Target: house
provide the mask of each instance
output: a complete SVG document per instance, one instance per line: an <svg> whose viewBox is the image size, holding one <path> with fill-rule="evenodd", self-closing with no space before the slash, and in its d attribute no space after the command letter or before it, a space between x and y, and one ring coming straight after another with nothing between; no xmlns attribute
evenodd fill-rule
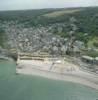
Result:
<svg viewBox="0 0 98 100"><path fill-rule="evenodd" d="M76 46L80 49L85 48L84 43L85 42L80 41L76 40L78 41L75 41L74 46Z"/></svg>
<svg viewBox="0 0 98 100"><path fill-rule="evenodd" d="M83 62L90 63L88 64L93 64L94 62L94 58L89 56L82 56L81 58Z"/></svg>
<svg viewBox="0 0 98 100"><path fill-rule="evenodd" d="M75 56L80 56L81 51L80 50L77 46L74 46L73 48L73 52Z"/></svg>
<svg viewBox="0 0 98 100"><path fill-rule="evenodd" d="M95 60L95 64L98 64L98 57L96 57Z"/></svg>

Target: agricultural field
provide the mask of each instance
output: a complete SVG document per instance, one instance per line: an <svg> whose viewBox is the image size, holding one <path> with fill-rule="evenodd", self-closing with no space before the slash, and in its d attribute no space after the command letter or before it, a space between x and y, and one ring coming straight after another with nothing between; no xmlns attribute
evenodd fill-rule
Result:
<svg viewBox="0 0 98 100"><path fill-rule="evenodd" d="M46 14L43 15L43 16L52 18L53 17L57 17L61 16L65 14L69 14L77 12L81 10L82 9L70 9L66 10L56 11Z"/></svg>

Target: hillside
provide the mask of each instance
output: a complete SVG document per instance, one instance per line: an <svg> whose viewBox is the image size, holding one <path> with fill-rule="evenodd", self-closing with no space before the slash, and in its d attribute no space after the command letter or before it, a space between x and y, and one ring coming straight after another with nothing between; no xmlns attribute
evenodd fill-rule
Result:
<svg viewBox="0 0 98 100"><path fill-rule="evenodd" d="M18 20L21 24L21 22L25 24L26 22L26 25L34 26L38 26L39 24L47 26L45 25L48 25L58 23L63 23L68 25L66 26L69 26L70 23L69 22L70 17L75 17L76 21L77 20L76 24L77 24L79 30L78 31L80 32L87 33L93 36L93 35L98 36L97 32L98 32L97 28L98 18L97 20L98 14L97 15L98 11L98 7L93 7L89 8L75 8L71 9L73 8L65 9L49 9L35 10L19 11L12 11L0 12L0 18L1 20L5 20L9 21L10 20L15 20L13 21ZM66 29L64 29L65 34L67 32ZM68 28L67 30L71 28L69 27L66 28Z"/></svg>
<svg viewBox="0 0 98 100"><path fill-rule="evenodd" d="M62 16L65 14L70 14L80 11L82 9L62 9L64 10L50 12L50 13L42 15L45 17L49 17L49 18Z"/></svg>
<svg viewBox="0 0 98 100"><path fill-rule="evenodd" d="M6 12L1 11L0 14L0 26L4 31L8 37L7 44L8 44L7 48L19 48L19 50L27 51L31 51L33 48L33 51L39 50L42 48L46 48L49 50L53 49L53 48L60 51L61 48L64 50L66 41L67 39L67 43L70 36L70 34L74 33L75 40L83 42L85 46L88 46L89 48L93 48L93 47L97 49L98 47L98 7L87 7L85 8L70 8L64 9L66 8L58 9L50 9L32 10L14 11L4 11ZM20 46L17 46L17 41ZM1 35L5 35L4 34L0 33ZM5 39L0 39L3 41ZM2 44L4 42L1 42L1 43ZM58 53L62 54L60 52ZM96 40L95 38L96 36ZM23 43L23 47L22 45ZM35 44L32 44L33 43Z"/></svg>

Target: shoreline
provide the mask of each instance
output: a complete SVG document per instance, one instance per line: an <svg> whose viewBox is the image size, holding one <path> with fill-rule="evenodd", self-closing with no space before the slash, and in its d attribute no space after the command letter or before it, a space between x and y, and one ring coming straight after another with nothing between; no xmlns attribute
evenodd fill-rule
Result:
<svg viewBox="0 0 98 100"><path fill-rule="evenodd" d="M74 83L77 83L82 85L87 86L94 89L98 90L98 80L97 82L98 76L96 76L92 74L84 72L80 71L82 72L76 73L68 73L70 72L62 74L54 72L41 70L37 69L32 68L34 69L30 70L26 69L26 72L25 70L19 71L20 70L17 71L19 75L20 74L29 75L38 76L49 79L55 80L66 81Z"/></svg>

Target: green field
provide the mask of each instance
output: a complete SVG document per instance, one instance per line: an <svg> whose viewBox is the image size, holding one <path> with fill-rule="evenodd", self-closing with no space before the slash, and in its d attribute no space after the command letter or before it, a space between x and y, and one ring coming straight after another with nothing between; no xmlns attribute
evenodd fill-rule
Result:
<svg viewBox="0 0 98 100"><path fill-rule="evenodd" d="M97 43L98 45L98 37L96 37L98 36L94 37L90 40L88 42L88 47L94 47L94 43ZM97 48L98 48L98 47L97 46Z"/></svg>
<svg viewBox="0 0 98 100"><path fill-rule="evenodd" d="M42 16L49 17L56 17L61 16L65 14L69 14L74 13L80 11L80 9L72 9L74 10L70 9L72 10L66 10L60 11L56 11L46 14L45 14Z"/></svg>
<svg viewBox="0 0 98 100"><path fill-rule="evenodd" d="M16 75L15 72L15 64L12 62L8 62L0 61L0 100L94 100L98 99L98 91L96 91L90 88L80 85L67 82L58 81L50 80L38 77L27 76L23 75Z"/></svg>

